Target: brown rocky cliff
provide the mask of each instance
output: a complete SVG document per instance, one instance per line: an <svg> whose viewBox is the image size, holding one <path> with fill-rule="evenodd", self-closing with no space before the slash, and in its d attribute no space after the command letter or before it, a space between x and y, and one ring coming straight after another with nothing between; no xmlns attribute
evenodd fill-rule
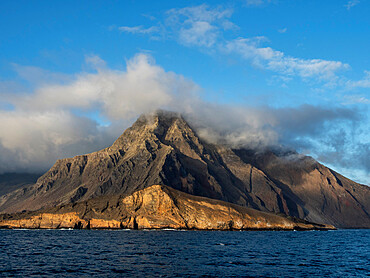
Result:
<svg viewBox="0 0 370 278"><path fill-rule="evenodd" d="M319 225L259 211L220 201L202 197L198 197L181 192L165 186L155 185L136 192L124 198L108 198L111 202L101 207L92 200L71 206L65 206L43 210L38 212L8 215L3 215L0 219L0 227L7 228L107 228L157 229L165 228L182 229L219 230L270 229L289 230L298 229L302 230L317 229L333 229L333 226ZM97 201L102 204L101 200Z"/></svg>

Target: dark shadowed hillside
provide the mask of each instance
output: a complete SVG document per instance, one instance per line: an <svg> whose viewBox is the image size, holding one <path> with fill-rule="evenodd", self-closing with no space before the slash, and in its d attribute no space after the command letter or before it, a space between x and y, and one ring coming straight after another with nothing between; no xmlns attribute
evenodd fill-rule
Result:
<svg viewBox="0 0 370 278"><path fill-rule="evenodd" d="M41 174L18 173L17 173L6 173L0 175L0 196L1 196L15 190L20 188L26 185L34 184L41 175Z"/></svg>

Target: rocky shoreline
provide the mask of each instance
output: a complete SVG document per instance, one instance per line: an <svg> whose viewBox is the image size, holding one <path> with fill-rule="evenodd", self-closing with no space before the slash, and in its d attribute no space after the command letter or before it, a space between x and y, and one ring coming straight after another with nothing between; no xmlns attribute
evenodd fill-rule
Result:
<svg viewBox="0 0 370 278"><path fill-rule="evenodd" d="M34 212L29 212L10 214L4 214L0 216L0 228L15 229L23 228L28 229L155 229L196 230L305 230L333 230L334 226L322 224L317 224L293 218L260 211L217 200L187 194L162 185L154 185L145 189L137 191L131 195L124 197L117 196L104 199L91 200L66 206L44 209Z"/></svg>

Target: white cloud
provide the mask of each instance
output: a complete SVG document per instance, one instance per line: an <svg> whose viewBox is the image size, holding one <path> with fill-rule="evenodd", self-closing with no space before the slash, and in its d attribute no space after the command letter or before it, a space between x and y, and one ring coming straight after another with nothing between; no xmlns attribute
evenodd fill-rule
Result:
<svg viewBox="0 0 370 278"><path fill-rule="evenodd" d="M14 111L0 111L0 172L27 171L33 171L35 172L44 171L54 163L56 159L92 151L98 146L102 148L107 143L103 141L109 137L102 138L97 126L92 120L82 117L77 117L69 112L61 110L52 112L44 112L30 111L24 112L18 110Z"/></svg>
<svg viewBox="0 0 370 278"><path fill-rule="evenodd" d="M193 45L197 46L210 47L215 45L221 34L220 30L226 30L235 28L235 25L227 19L231 16L233 10L220 8L212 9L205 4L200 6L181 8L183 9L172 9L167 12L167 17L166 24L172 31L179 41L181 43L187 45Z"/></svg>
<svg viewBox="0 0 370 278"><path fill-rule="evenodd" d="M71 77L69 83L61 83L56 81L52 84L40 82L32 93L20 94L1 94L7 96L7 102L13 105L14 109L6 109L0 110L0 172L9 171L35 170L43 171L52 165L56 159L95 151L107 146L120 135L130 122L140 115L161 108L183 106L182 111L186 111L187 104L186 99L197 99L192 96L198 88L194 83L175 73L167 72L162 68L156 65L148 55L140 54L127 61L127 70L121 71L108 69L103 60L96 56L88 56L86 60L99 70L94 73L81 73ZM99 126L97 122L90 117L95 114L106 119L111 123L108 127ZM28 67L26 78L34 75L31 69L38 73L41 69Z"/></svg>
<svg viewBox="0 0 370 278"><path fill-rule="evenodd" d="M86 57L85 55L85 60L86 64L92 67L92 69L98 70L106 68L106 62L98 56L96 55L87 55Z"/></svg>
<svg viewBox="0 0 370 278"><path fill-rule="evenodd" d="M70 76L66 75L67 74L57 73L51 72L40 68L32 66L25 66L13 63L12 65L13 69L18 75L20 77L24 80L28 82L32 85L36 84L39 85L41 84L68 82L70 81Z"/></svg>
<svg viewBox="0 0 370 278"><path fill-rule="evenodd" d="M220 7L213 9L205 4L203 5L178 9L171 9L166 12L166 19L164 23L158 22L157 26L153 26L149 28L145 28L142 26L135 26L131 27L125 26L118 27L118 30L128 33L137 34L143 34L152 35L154 32L164 37L168 36L176 39L179 43L190 46L210 47L215 45L221 34L221 30L228 30L237 28L234 24L227 19L231 16L232 10L228 9L224 9Z"/></svg>
<svg viewBox="0 0 370 278"><path fill-rule="evenodd" d="M355 104L370 104L370 100L364 96L360 95L346 95L342 97L344 100L342 104L346 105Z"/></svg>
<svg viewBox="0 0 370 278"><path fill-rule="evenodd" d="M272 1L270 0L246 0L246 4L249 6L258 6L269 3Z"/></svg>
<svg viewBox="0 0 370 278"><path fill-rule="evenodd" d="M331 61L320 59L304 59L287 56L282 52L275 50L270 47L261 47L259 46L262 40L260 36L252 39L248 38L241 38L226 42L224 50L229 53L235 53L241 55L244 59L249 60L255 65L288 76L299 76L304 79L313 77L327 81L332 81L337 78L336 73L339 71L344 70L349 68L349 65L338 61Z"/></svg>
<svg viewBox="0 0 370 278"><path fill-rule="evenodd" d="M131 27L127 26L120 26L122 27L118 27L118 28L120 31L134 34L148 34L156 32L160 31L159 30L159 28L155 26L152 26L148 28L144 28L143 26L135 26Z"/></svg>
<svg viewBox="0 0 370 278"><path fill-rule="evenodd" d="M154 107L162 107L167 105L173 101L173 95L182 95L196 89L196 85L183 77L170 72L166 72L160 67L156 65L151 60L150 56L143 54L139 54L127 62L127 66L126 71L116 71L105 68L98 70L98 73L83 73L76 76L73 82L61 85L57 84L50 85L37 88L33 94L13 96L13 104L24 111L52 111L60 109L74 109L79 108L87 110L99 108L104 115L110 119L115 119L135 117L140 114L150 110Z"/></svg>
<svg viewBox="0 0 370 278"><path fill-rule="evenodd" d="M306 81L324 81L326 86L338 86L338 72L351 68L348 64L338 61L334 61L322 59L305 59L290 56L281 51L276 50L268 46L264 47L260 45L264 42L268 42L267 38L263 36L248 38L226 39L224 35L227 30L237 30L239 27L229 20L233 13L232 9L225 9L220 6L212 8L205 4L202 5L168 10L166 13L165 22L159 22L157 26L161 26L161 32L167 37L177 40L180 44L191 47L197 47L210 53L236 54L249 61L255 66L275 72L281 76L280 80L287 80L295 77L299 77ZM135 27L120 27L121 30L134 33L145 33L143 26L137 26ZM247 0L247 4L252 5L261 5L272 1L267 0ZM277 31L284 34L288 28L282 28Z"/></svg>
<svg viewBox="0 0 370 278"><path fill-rule="evenodd" d="M231 40L225 40L223 36L224 27L226 23L236 26L228 19L232 14L232 10L219 8L212 9L206 5L201 6L182 8L184 9L173 9L167 12L168 16L167 23L175 29L174 33L178 38L179 42L185 45L212 48L212 50L221 50L225 53L241 55L245 59L251 61L253 65L276 72L286 77L291 77L298 76L305 80L315 78L318 80L327 82L327 84L334 84L337 79L337 73L341 71L349 68L349 65L338 61L333 61L321 59L305 59L288 56L282 52L269 47L264 47L260 46L262 42L268 42L267 38L262 36L251 38L242 38ZM250 1L250 4L261 4L266 1ZM282 33L287 32L287 27L278 31Z"/></svg>
<svg viewBox="0 0 370 278"><path fill-rule="evenodd" d="M217 33L216 28L207 22L203 21L197 21L192 24L191 27L182 29L180 32L179 37L180 41L186 44L203 46L210 47L215 44L217 37Z"/></svg>
<svg viewBox="0 0 370 278"><path fill-rule="evenodd" d="M286 33L287 32L287 28L281 28L283 29L278 29L278 32L281 33Z"/></svg>
<svg viewBox="0 0 370 278"><path fill-rule="evenodd" d="M364 78L360 80L355 81L351 80L347 81L346 85L347 89L364 88L370 88L370 71L364 71Z"/></svg>
<svg viewBox="0 0 370 278"><path fill-rule="evenodd" d="M360 2L360 0L350 0L350 2L349 0L345 6L347 9L348 10L349 10L353 7L359 4Z"/></svg>
<svg viewBox="0 0 370 278"><path fill-rule="evenodd" d="M176 21L183 17L186 21L188 20L192 22L202 21L206 21L211 23L214 22L214 23L221 22L232 15L232 10L220 7L212 9L208 5L204 4L199 6L187 7L179 9L172 9L166 12L171 21L172 20Z"/></svg>

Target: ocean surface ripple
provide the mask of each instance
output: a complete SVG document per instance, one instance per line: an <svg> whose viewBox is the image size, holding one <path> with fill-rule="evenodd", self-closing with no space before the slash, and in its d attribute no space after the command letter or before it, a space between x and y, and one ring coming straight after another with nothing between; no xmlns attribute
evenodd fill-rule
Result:
<svg viewBox="0 0 370 278"><path fill-rule="evenodd" d="M125 276L132 277L260 277L368 277L370 273L370 230L307 231L303 232L273 231L243 231L239 232L211 231L173 231L169 230L153 231L106 230L0 230L0 277L74 277L78 276L117 277Z"/></svg>

